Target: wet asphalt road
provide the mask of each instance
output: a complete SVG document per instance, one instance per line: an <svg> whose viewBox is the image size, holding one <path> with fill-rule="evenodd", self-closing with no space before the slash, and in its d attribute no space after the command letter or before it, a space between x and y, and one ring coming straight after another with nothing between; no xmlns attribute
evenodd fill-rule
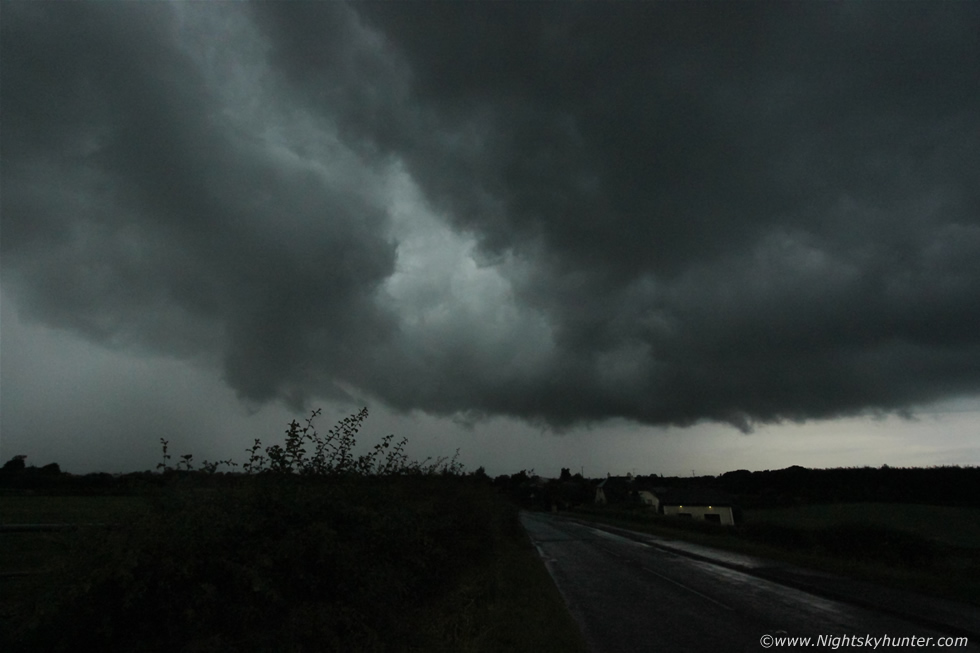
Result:
<svg viewBox="0 0 980 653"><path fill-rule="evenodd" d="M931 637L931 646L902 648L880 644L876 650L939 650L937 644L951 633L942 633L889 615L827 599L708 562L696 560L548 514L524 512L520 518L593 650L599 653L662 651L750 651L803 650L807 648L774 644L767 649L759 641L765 636L812 636L814 650L872 650L875 645L860 637ZM824 641L825 646L817 646L819 636L859 638ZM958 651L979 650L974 641L969 646L952 648Z"/></svg>

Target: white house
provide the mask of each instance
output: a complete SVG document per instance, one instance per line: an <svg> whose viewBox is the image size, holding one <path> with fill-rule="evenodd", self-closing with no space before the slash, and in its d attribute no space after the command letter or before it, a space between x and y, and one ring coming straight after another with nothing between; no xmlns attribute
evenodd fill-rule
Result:
<svg viewBox="0 0 980 653"><path fill-rule="evenodd" d="M651 506L654 510L659 512L660 504L660 499L652 490L637 490L636 492L641 502L646 505Z"/></svg>
<svg viewBox="0 0 980 653"><path fill-rule="evenodd" d="M670 490L660 497L661 512L665 515L717 523L723 525L735 525L731 499L722 493L704 488L679 488Z"/></svg>

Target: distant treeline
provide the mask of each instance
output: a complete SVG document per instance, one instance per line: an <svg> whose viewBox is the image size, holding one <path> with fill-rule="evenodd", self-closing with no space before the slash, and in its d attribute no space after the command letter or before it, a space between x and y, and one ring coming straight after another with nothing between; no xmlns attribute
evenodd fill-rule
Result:
<svg viewBox="0 0 980 653"><path fill-rule="evenodd" d="M980 507L980 467L947 466L920 468L873 467L816 469L793 466L785 469L759 471L737 470L717 476L666 477L655 474L619 478L605 493L610 502L616 502L616 489L620 490L619 502L628 499L623 489L710 488L731 496L737 506L744 508L785 507L804 504L872 502L915 503L920 504L967 507ZM492 484L512 495L513 499L526 506L559 504L568 507L594 502L595 488L603 479L588 479L562 468L560 477L552 479L543 479L528 471L496 477Z"/></svg>
<svg viewBox="0 0 980 653"><path fill-rule="evenodd" d="M718 476L678 477L638 476L636 482L669 487L712 487L733 495L742 508L790 506L804 504L852 502L887 502L980 507L980 467L943 466L920 468L898 468L885 465L879 468L861 467L818 469L793 466L784 469L759 471L736 470Z"/></svg>
<svg viewBox="0 0 980 653"><path fill-rule="evenodd" d="M632 477L632 483L639 488L703 487L720 490L732 495L741 508L788 506L817 503L862 502L888 502L970 507L980 507L980 466L944 466L920 468L885 467L863 467L814 469L797 466L776 470L755 471L741 470L727 472L719 476L667 477L652 474ZM101 473L73 475L62 472L55 463L41 467L26 466L20 456L0 468L0 488L62 493L101 494L129 493L134 489L164 483L167 475L209 476L216 482L240 475L224 473L211 474L171 471L167 474L144 472L116 475ZM490 479L481 468L472 474L509 494L520 503L529 505L557 500L561 503L574 505L594 501L594 487L603 479L588 479L563 468L558 479L544 479L527 470Z"/></svg>
<svg viewBox="0 0 980 653"><path fill-rule="evenodd" d="M755 471L741 470L724 473L713 481L715 486L739 497L742 507L791 505L801 503L868 502L914 503L935 505L980 507L980 467L947 466L920 468L896 468L885 465L879 468L866 467L852 468L813 469L795 466L779 470Z"/></svg>

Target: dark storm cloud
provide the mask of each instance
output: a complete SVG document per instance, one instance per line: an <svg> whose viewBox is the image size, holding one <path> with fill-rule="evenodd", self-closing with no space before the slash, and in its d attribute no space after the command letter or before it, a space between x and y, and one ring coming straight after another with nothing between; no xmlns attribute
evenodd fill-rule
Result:
<svg viewBox="0 0 980 653"><path fill-rule="evenodd" d="M228 382L244 397L260 401L283 395L299 401L311 391L326 392L331 379L322 371L345 366L351 354L388 329L388 321L365 297L393 269L394 249L379 230L385 215L353 192L330 187L311 167L273 160L252 135L241 135L217 117L221 108L192 59L176 45L177 18L167 5L85 4L58 6L4 4L3 61L3 237L5 281L14 283L26 309L37 318L105 342L143 346L155 351L221 359Z"/></svg>
<svg viewBox="0 0 980 653"><path fill-rule="evenodd" d="M213 81L178 43L179 21L165 5L7 5L3 27L3 242L5 279L37 317L106 342L138 344L161 352L219 358L229 383L249 399L303 398L354 386L401 408L477 416L503 413L560 425L618 416L655 424L720 419L747 429L754 422L893 410L980 390L980 91L980 8L970 3L695 4L691 3L264 3L206 11L183 5L183 21L244 16L256 39L221 42L217 49L264 58L275 81L264 91L328 131L336 128L357 183L341 183L312 165L273 154L254 134L226 123ZM454 228L477 239L476 259L511 283L509 293L480 295L471 311L443 296L446 318L436 327L419 327L408 305L386 300L385 284L396 279L398 250L385 204L363 179L381 179L394 161L401 163L429 202Z"/></svg>

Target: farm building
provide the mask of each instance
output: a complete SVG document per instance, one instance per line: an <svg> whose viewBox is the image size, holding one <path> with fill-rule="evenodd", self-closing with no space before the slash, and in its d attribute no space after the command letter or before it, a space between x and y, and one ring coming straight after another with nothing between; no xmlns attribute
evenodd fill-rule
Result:
<svg viewBox="0 0 980 653"><path fill-rule="evenodd" d="M731 499L723 493L714 490L703 488L678 488L669 490L659 497L661 511L664 515L712 522L724 525L734 525L733 505Z"/></svg>

